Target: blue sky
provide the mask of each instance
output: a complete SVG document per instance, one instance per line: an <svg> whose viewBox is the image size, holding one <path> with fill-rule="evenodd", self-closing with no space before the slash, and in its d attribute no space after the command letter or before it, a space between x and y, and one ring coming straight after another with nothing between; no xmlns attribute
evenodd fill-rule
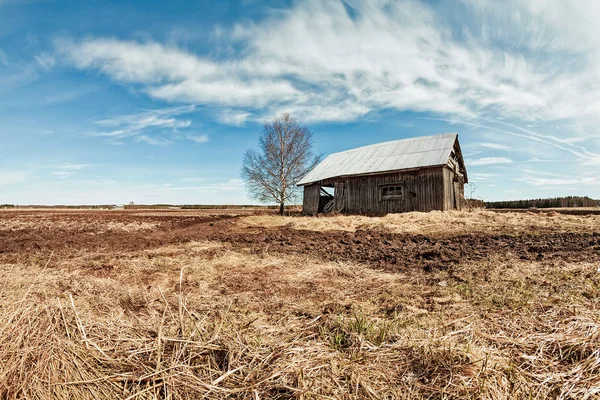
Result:
<svg viewBox="0 0 600 400"><path fill-rule="evenodd" d="M572 195L600 196L600 3L595 1L477 0L437 1L173 1L165 2L0 0L0 203L37 204L156 203L250 203L239 176L243 151L256 145L263 122L288 111L313 131L316 152L325 154L382 141L447 132L458 132L476 197L493 200Z"/></svg>

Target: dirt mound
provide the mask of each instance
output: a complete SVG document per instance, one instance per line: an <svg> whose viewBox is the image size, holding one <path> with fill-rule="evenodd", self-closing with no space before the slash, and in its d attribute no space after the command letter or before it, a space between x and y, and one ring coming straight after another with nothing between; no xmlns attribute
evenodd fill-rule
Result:
<svg viewBox="0 0 600 400"><path fill-rule="evenodd" d="M323 232L278 229L276 230L265 230L257 234L246 234L222 235L218 239L239 246L249 248L253 253L272 252L310 254L329 260L355 261L390 270L399 270L417 265L426 269L442 269L452 265L481 259L498 254L513 258L517 257L524 260L541 260L564 259L571 261L595 261L600 259L600 233L575 233L513 236L505 235L463 235L450 238L438 239L420 235L392 234L381 232L360 230L356 232L329 231Z"/></svg>

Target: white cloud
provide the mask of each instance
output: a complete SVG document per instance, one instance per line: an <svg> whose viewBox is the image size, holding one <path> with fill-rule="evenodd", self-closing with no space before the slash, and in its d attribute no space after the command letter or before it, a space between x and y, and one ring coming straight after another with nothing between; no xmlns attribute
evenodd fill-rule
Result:
<svg viewBox="0 0 600 400"><path fill-rule="evenodd" d="M495 143L483 142L478 144L479 147L482 147L495 150L509 150L510 148L509 146L501 144Z"/></svg>
<svg viewBox="0 0 600 400"><path fill-rule="evenodd" d="M580 192L583 188L584 193L589 191L590 188L594 188L600 185L600 179L597 174L587 175L578 169L574 171L561 171L560 173L556 172L542 171L535 169L525 168L520 175L513 180L524 183L529 186L560 189L565 189L565 186L575 186L580 187Z"/></svg>
<svg viewBox="0 0 600 400"><path fill-rule="evenodd" d="M37 101L42 105L54 105L72 102L77 99L86 95L94 91L96 89L91 86L89 87L79 87L71 89L67 88L59 92L45 96Z"/></svg>
<svg viewBox="0 0 600 400"><path fill-rule="evenodd" d="M231 49L226 52L197 53L172 43L97 37L57 41L55 55L76 68L97 71L132 89L162 101L191 105L189 110L179 106L99 121L91 134L101 136L115 144L130 140L159 145L175 139L193 140L188 116L197 104L208 110L219 122L231 125L267 120L286 110L304 122L347 121L377 117L377 112L409 110L461 125L461 141L469 134L467 168L496 166L502 173L491 178L501 188L500 180L521 176L523 166L570 169L570 177L537 176L532 182L565 187L564 181L576 180L578 185L587 185L576 168L597 174L600 163L600 89L600 2L550 2L538 0L458 0L437 6L414 0L316 1L294 2L290 9L280 9L257 22L239 24L229 29L221 28L217 39ZM488 181L488 177L469 174L473 181ZM523 181L518 184L536 188L541 186ZM576 162L552 164L550 159ZM518 188L524 194L530 189Z"/></svg>
<svg viewBox="0 0 600 400"><path fill-rule="evenodd" d="M167 128L174 129L187 127L191 124L191 120L181 120L173 117L183 114L192 112L196 108L193 106L178 107L145 111L136 114L120 116L108 119L97 121L96 125L111 129L111 130L95 133L99 136L120 137L133 136L138 132L150 127Z"/></svg>
<svg viewBox="0 0 600 400"><path fill-rule="evenodd" d="M479 173L470 173L469 176L469 180L474 182L483 181L489 181L487 180L493 179L499 176L498 174L490 173L483 173L477 172Z"/></svg>
<svg viewBox="0 0 600 400"><path fill-rule="evenodd" d="M426 118L428 119L444 121L453 124L460 124L469 127L482 129L486 131L492 131L514 137L527 139L530 141L543 144L570 154L585 162L592 160L597 159L600 155L587 150L585 147L572 143L565 139L551 135L543 134L519 127L519 126L501 121L482 118L475 122L460 118Z"/></svg>
<svg viewBox="0 0 600 400"><path fill-rule="evenodd" d="M210 140L209 139L208 135L204 134L204 135L187 136L188 139L196 143L201 144L206 143Z"/></svg>
<svg viewBox="0 0 600 400"><path fill-rule="evenodd" d="M219 191L236 191L245 190L244 182L238 178L234 178L226 181L220 182L207 183L191 186L172 186L174 185L165 186L151 185L150 188L154 188L156 191L185 192L213 193Z"/></svg>
<svg viewBox="0 0 600 400"><path fill-rule="evenodd" d="M173 143L170 140L162 138L155 138L145 135L139 135L135 137L136 142L141 143L145 143L150 145L159 146L163 146Z"/></svg>
<svg viewBox="0 0 600 400"><path fill-rule="evenodd" d="M222 110L217 114L217 119L222 123L230 125L239 126L244 124L247 120L251 118L251 114L248 112L241 112L237 110Z"/></svg>
<svg viewBox="0 0 600 400"><path fill-rule="evenodd" d="M6 53L6 52L1 49L0 50L0 66L8 66L9 64L8 57Z"/></svg>
<svg viewBox="0 0 600 400"><path fill-rule="evenodd" d="M21 67L17 69L8 69L12 72L5 73L4 70L0 77L0 92L13 90L24 86L36 80L38 76L36 68L31 65L27 65Z"/></svg>
<svg viewBox="0 0 600 400"><path fill-rule="evenodd" d="M519 162L524 163L554 163L564 161L564 160L543 159L541 159L537 157L531 157L530 159L522 161Z"/></svg>
<svg viewBox="0 0 600 400"><path fill-rule="evenodd" d="M502 164L509 164L514 162L510 159L503 157L485 157L475 160L470 160L466 162L467 166L482 166Z"/></svg>
<svg viewBox="0 0 600 400"><path fill-rule="evenodd" d="M295 98L299 93L289 82L279 78L275 79L248 74L244 76L236 62L218 63L207 59L203 59L184 51L157 43L143 43L119 41L114 39L94 39L82 42L60 41L58 47L77 67L98 69L120 81L142 83L146 85L146 91L153 97L170 101L185 101L194 103L219 104L262 107L271 103Z"/></svg>
<svg viewBox="0 0 600 400"><path fill-rule="evenodd" d="M56 176L60 178L66 178L70 176L75 172L71 171L51 171L50 174Z"/></svg>
<svg viewBox="0 0 600 400"><path fill-rule="evenodd" d="M183 178L179 179L179 181L184 182L193 183L202 182L206 182L207 180L207 178L203 177L185 177L187 178Z"/></svg>
<svg viewBox="0 0 600 400"><path fill-rule="evenodd" d="M48 53L44 52L43 52L38 55L34 57L38 64L43 68L48 70L49 69L53 67L55 63L55 59L54 56Z"/></svg>
<svg viewBox="0 0 600 400"><path fill-rule="evenodd" d="M568 179L548 178L530 177L525 180L528 184L535 186L555 186L572 185L582 183L581 179ZM595 182L590 182L593 183Z"/></svg>
<svg viewBox="0 0 600 400"><path fill-rule="evenodd" d="M105 119L94 122L98 129L88 132L88 135L104 137L108 138L111 144L122 144L121 139L128 138L134 138L139 143L146 143L154 145L164 145L172 142L165 138L156 138L149 135L149 131L159 129L161 130L166 129L172 132L177 132L181 129L187 128L191 125L192 121L188 119L179 118L180 115L193 112L196 109L194 105L175 107L161 109L149 110L134 114L118 116L113 118Z"/></svg>
<svg viewBox="0 0 600 400"><path fill-rule="evenodd" d="M582 165L587 166L600 166L600 157L592 157L585 159L582 163Z"/></svg>
<svg viewBox="0 0 600 400"><path fill-rule="evenodd" d="M55 171L50 171L49 174L62 178L66 178L83 169L92 166L89 164L79 164L65 163L58 166L54 167Z"/></svg>
<svg viewBox="0 0 600 400"><path fill-rule="evenodd" d="M451 7L436 8L415 1L334 1L322 2L314 0L299 3L287 10L279 10L270 17L253 24L238 24L231 31L221 30L220 38L234 43L240 50L230 58L219 59L198 55L171 45L102 38L57 42L57 48L75 67L96 69L121 82L137 84L151 96L164 100L208 104L221 109L225 114L239 110L261 120L285 109L303 119L317 121L343 121L357 119L370 112L385 109L422 111L471 118L478 116L498 116L526 121L576 119L598 122L600 99L596 85L600 84L600 37L598 4L588 2L564 3L518 0L504 2L464 0L465 7L453 12Z"/></svg>
<svg viewBox="0 0 600 400"><path fill-rule="evenodd" d="M78 164L64 163L66 164L62 164L59 168L65 170L72 171L76 171L92 166L89 164Z"/></svg>

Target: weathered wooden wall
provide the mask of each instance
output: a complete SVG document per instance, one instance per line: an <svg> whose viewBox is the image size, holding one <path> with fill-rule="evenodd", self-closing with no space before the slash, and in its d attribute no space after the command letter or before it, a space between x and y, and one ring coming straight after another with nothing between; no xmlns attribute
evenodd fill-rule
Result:
<svg viewBox="0 0 600 400"><path fill-rule="evenodd" d="M448 168L444 168L443 172L444 178L444 206L443 210L461 209L463 205L464 201L464 185L463 178L460 174L457 178L454 171Z"/></svg>
<svg viewBox="0 0 600 400"><path fill-rule="evenodd" d="M448 168L444 168L443 171L444 200L443 205L443 211L452 210L454 207L454 189L452 183L454 173L450 170Z"/></svg>
<svg viewBox="0 0 600 400"><path fill-rule="evenodd" d="M303 205L303 214L308 215L313 215L317 214L318 210L320 194L320 184L312 184L304 186Z"/></svg>
<svg viewBox="0 0 600 400"><path fill-rule="evenodd" d="M411 211L421 211L444 210L445 198L444 174L442 166L411 171L396 172L387 174L341 178L335 179L335 209L344 213L355 213L376 214L395 213ZM402 182L404 186L404 199L380 200L380 185Z"/></svg>
<svg viewBox="0 0 600 400"><path fill-rule="evenodd" d="M445 165L425 167L388 173L346 177L337 177L323 180L304 187L304 214L316 214L319 210L320 186L335 187L334 210L345 213L381 214L414 211L448 210L461 209L464 204L464 184L468 181L467 174L459 143L456 138ZM381 199L381 184L403 183L404 193L403 198Z"/></svg>
<svg viewBox="0 0 600 400"><path fill-rule="evenodd" d="M432 167L411 171L407 171L376 175L341 178L335 178L321 184L333 185L335 189L334 209L343 213L356 214L377 214L396 213L412 211L452 210L461 208L464 200L464 183L461 177L455 180L455 172L446 167ZM304 185L303 214L310 215L316 214L319 208L320 184ZM404 183L404 199L380 200L380 184Z"/></svg>
<svg viewBox="0 0 600 400"><path fill-rule="evenodd" d="M464 183L462 180L458 180L460 181L454 183L457 191L458 193L458 197L459 201L457 209L461 209L465 206L464 187Z"/></svg>

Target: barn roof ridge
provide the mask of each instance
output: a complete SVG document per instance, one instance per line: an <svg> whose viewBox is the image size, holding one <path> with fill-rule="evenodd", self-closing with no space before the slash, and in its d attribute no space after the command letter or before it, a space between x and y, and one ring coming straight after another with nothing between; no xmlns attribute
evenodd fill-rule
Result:
<svg viewBox="0 0 600 400"><path fill-rule="evenodd" d="M456 133L448 132L446 133L438 134L406 138L371 144L349 149L329 154L333 155L362 150L364 149L377 147L382 146L388 146L392 144L403 142L408 142L428 140L444 137L448 137L452 136L456 138L459 135ZM420 151L411 152L414 153L431 151L429 150L424 150Z"/></svg>

